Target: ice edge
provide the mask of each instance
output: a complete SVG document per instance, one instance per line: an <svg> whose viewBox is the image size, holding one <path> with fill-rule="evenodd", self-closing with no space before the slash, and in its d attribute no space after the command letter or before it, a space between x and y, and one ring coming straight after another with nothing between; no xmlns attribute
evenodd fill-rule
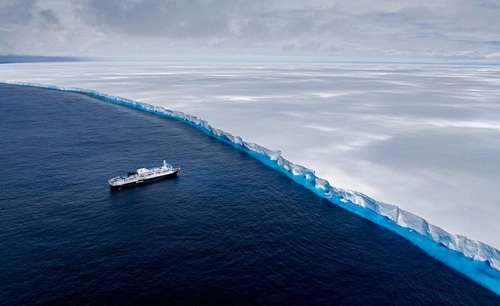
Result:
<svg viewBox="0 0 500 306"><path fill-rule="evenodd" d="M399 208L398 206L377 201L360 192L332 187L327 180L317 177L313 170L293 163L284 158L279 151L274 151L254 143L245 142L242 138L212 127L208 122L197 117L178 111L169 110L162 107L139 102L124 98L105 94L96 91L70 87L63 87L31 83L0 81L4 84L26 86L83 94L113 103L127 106L144 111L179 120L197 128L207 134L232 145L248 153L270 167L284 173L298 183L311 190L318 195L343 208L390 230L397 233L410 241L434 258L467 276L478 283L500 295L500 251L484 243L470 239L465 236L457 234L452 234L418 216Z"/></svg>

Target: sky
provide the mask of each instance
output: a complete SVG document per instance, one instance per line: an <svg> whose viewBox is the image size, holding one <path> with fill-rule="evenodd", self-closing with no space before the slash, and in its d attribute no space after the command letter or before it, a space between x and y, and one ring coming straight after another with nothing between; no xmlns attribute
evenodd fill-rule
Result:
<svg viewBox="0 0 500 306"><path fill-rule="evenodd" d="M183 55L202 56L296 56L323 57L341 60L403 59L418 60L438 59L499 61L500 57L500 3L495 0L470 1L466 0L382 0L376 1L360 0L336 1L312 0L124 0L0 0L0 54L105 57L167 57Z"/></svg>

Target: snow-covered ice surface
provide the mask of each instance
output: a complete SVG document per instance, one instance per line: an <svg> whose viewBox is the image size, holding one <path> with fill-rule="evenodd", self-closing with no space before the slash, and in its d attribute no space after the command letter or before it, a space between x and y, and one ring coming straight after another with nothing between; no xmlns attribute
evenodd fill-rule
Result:
<svg viewBox="0 0 500 306"><path fill-rule="evenodd" d="M244 145L239 138L227 138L252 150L263 150L249 143L255 143L272 150L281 150L281 158L274 152L263 151L273 162L297 175L297 180L310 181L312 174L306 169L287 164L287 160L314 170L316 176L327 180L333 188L319 178L312 182L319 190L323 189L340 203L353 202L465 255L478 260L487 260L491 267L500 271L500 207L497 203L500 192L500 66L379 64L271 63L137 62L79 62L75 63L12 64L0 66L0 81L34 83L88 89L182 112L167 114L183 118L187 114L206 120L209 124L188 116L188 120L213 132L212 127L239 136L248 143Z"/></svg>

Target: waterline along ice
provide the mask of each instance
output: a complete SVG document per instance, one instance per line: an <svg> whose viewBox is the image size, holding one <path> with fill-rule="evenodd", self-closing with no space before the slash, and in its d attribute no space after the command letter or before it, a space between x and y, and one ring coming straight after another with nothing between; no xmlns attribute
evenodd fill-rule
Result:
<svg viewBox="0 0 500 306"><path fill-rule="evenodd" d="M197 128L203 132L248 153L270 167L284 173L298 183L313 191L318 195L345 209L393 231L406 238L435 258L453 268L500 295L500 251L490 246L463 236L449 233L439 227L429 223L425 219L403 210L396 206L379 202L359 192L332 187L327 180L316 177L314 171L293 163L282 157L280 151L273 151L254 143L245 142L241 138L212 127L204 120L181 112L168 110L164 108L119 97L103 94L95 91L76 88L66 88L54 86L14 82L2 82L6 84L29 86L83 94L103 100L182 121Z"/></svg>

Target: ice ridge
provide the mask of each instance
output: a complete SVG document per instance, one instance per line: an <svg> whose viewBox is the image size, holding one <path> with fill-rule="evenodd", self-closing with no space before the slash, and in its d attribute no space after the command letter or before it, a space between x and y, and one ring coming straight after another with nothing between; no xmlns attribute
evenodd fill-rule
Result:
<svg viewBox="0 0 500 306"><path fill-rule="evenodd" d="M197 128L207 134L246 152L272 168L284 173L295 181L316 193L316 194L349 211L366 218L379 225L389 229L401 235L425 251L430 255L500 295L500 251L484 243L470 239L465 236L450 233L420 217L402 209L395 205L379 202L360 192L332 187L327 180L317 177L314 171L305 167L293 163L284 158L279 151L274 151L254 143L245 142L242 138L212 127L208 122L195 116L124 98L105 94L91 90L27 83L0 81L5 84L27 86L77 93L93 97L113 103L123 105L144 111L179 120Z"/></svg>

